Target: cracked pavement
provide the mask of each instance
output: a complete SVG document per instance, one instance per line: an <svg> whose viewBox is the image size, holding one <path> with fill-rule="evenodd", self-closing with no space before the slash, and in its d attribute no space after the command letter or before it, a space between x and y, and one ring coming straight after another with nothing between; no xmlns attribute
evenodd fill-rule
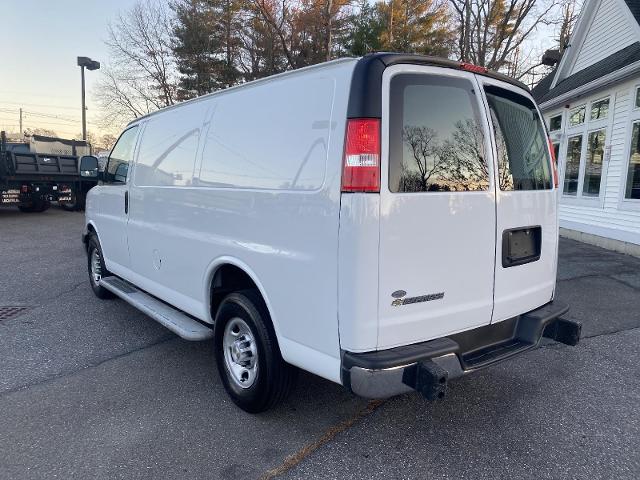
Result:
<svg viewBox="0 0 640 480"><path fill-rule="evenodd" d="M346 392L339 386L309 374L301 373L295 393L279 408L259 416L248 415L232 405L216 376L210 342L192 343L183 341L120 300L101 301L93 296L86 278L86 262L80 239L83 215L53 208L42 214L26 214L0 208L0 305L25 305L31 307L26 314L0 323L0 479L81 478L403 478L521 478L640 479L640 307L640 260L562 238L558 279L558 297L572 306L566 317L583 322L583 341L574 348L545 341L541 348L451 383L446 401L430 403L413 393L373 405Z"/></svg>

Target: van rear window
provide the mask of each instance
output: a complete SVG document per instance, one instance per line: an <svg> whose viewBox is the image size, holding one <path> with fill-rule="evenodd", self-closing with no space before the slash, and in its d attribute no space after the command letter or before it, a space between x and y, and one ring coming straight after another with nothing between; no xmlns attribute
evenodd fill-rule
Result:
<svg viewBox="0 0 640 480"><path fill-rule="evenodd" d="M418 74L401 74L392 78L390 88L390 123L389 188L391 192L440 192L489 190L489 176L485 153L484 129L479 112L478 101L471 82L463 78Z"/></svg>
<svg viewBox="0 0 640 480"><path fill-rule="evenodd" d="M551 189L552 181L547 137L540 117L533 103L527 98L509 90L487 85L485 89L495 133L498 158L499 188L504 191L523 190L536 190Z"/></svg>

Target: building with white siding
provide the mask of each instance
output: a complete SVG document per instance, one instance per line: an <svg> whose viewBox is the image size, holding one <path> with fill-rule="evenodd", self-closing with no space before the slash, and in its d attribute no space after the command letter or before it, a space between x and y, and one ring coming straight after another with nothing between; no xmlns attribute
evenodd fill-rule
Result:
<svg viewBox="0 0 640 480"><path fill-rule="evenodd" d="M560 230L564 235L640 256L640 0L586 0L569 45L553 72L545 78L532 91L539 104L547 122L559 165L562 191L560 202Z"/></svg>

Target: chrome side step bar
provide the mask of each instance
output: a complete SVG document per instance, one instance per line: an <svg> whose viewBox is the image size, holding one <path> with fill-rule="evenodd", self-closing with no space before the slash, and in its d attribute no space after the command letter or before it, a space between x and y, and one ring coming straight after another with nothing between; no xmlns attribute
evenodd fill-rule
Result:
<svg viewBox="0 0 640 480"><path fill-rule="evenodd" d="M187 340L194 341L205 340L213 337L213 330L182 312L168 305L154 297L140 290L136 287L128 282L116 276L103 277L100 281L100 285L124 300L131 305L155 320L179 336Z"/></svg>

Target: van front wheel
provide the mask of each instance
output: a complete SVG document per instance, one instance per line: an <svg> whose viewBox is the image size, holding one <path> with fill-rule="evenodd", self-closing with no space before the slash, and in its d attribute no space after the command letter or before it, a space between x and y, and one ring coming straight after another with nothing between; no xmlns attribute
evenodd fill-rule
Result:
<svg viewBox="0 0 640 480"><path fill-rule="evenodd" d="M215 321L215 355L219 374L225 388L236 405L250 413L259 413L272 408L286 397L293 386L296 370L282 359L267 309L260 295L255 290L245 290L229 294L221 303Z"/></svg>
<svg viewBox="0 0 640 480"><path fill-rule="evenodd" d="M88 241L87 253L88 267L88 271L91 288L96 296L101 299L108 299L113 298L116 296L99 284L102 277L110 276L110 274L106 267L99 241L95 234L91 234Z"/></svg>

